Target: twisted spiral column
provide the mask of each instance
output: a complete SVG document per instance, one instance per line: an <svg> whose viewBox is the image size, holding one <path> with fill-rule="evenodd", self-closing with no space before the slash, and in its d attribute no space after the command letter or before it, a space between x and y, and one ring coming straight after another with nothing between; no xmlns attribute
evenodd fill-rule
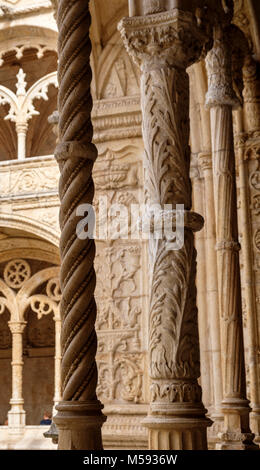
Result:
<svg viewBox="0 0 260 470"><path fill-rule="evenodd" d="M95 256L95 242L90 239L82 240L77 237L76 229L80 219L77 215L77 208L83 204L92 204L94 193L92 171L97 155L96 147L91 143L93 132L91 118L92 102L90 87L92 77L90 63L91 44L89 34L91 19L89 8L89 0L60 0L57 16L59 32L59 64L58 75L60 87L59 92L59 143L55 154L61 170L59 189L61 204L60 214L61 236L60 244L61 258L61 283L62 297L61 301L62 331L61 337L62 357L61 375L62 389L62 401L57 407L58 412L55 421L59 429L59 449L90 450L102 450L101 428L105 418L101 412L102 406L96 397L97 369L95 358L97 346L97 339L95 330L96 306L94 295L96 280L93 264Z"/></svg>

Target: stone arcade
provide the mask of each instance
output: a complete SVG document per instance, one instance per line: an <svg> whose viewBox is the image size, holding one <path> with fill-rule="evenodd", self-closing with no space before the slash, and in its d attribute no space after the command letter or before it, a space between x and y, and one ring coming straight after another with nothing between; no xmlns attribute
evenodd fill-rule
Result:
<svg viewBox="0 0 260 470"><path fill-rule="evenodd" d="M42 437L45 428L38 426L44 411L51 411L59 431L58 448L90 450L107 449L215 449L256 450L260 441L260 74L260 13L258 0L40 0L1 0L0 8L0 425L0 449L56 449L55 445ZM97 214L101 211L100 198L106 198L109 209L114 204L125 207L131 223L131 205L157 205L166 219L172 212L166 208L184 205L184 246L178 251L168 251L166 238L146 240L130 238L86 240L77 237L78 206L93 203Z"/></svg>

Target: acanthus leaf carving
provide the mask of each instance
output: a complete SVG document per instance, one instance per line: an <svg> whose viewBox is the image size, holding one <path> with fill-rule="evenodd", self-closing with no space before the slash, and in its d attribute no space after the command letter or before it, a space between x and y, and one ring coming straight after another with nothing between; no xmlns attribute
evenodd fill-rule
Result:
<svg viewBox="0 0 260 470"><path fill-rule="evenodd" d="M185 246L176 252L168 252L163 241L158 242L155 262L153 267L152 290L150 309L150 374L153 379L190 378L199 377L200 373L198 334L197 320L196 293L195 287L191 288L195 277L194 257L193 248L193 235L191 232L186 238ZM161 272L168 272L167 279L161 279Z"/></svg>
<svg viewBox="0 0 260 470"><path fill-rule="evenodd" d="M143 68L150 68L156 64L164 66L178 65L182 68L184 63L186 66L198 60L201 55L203 47L206 37L202 29L197 27L196 19L189 13L177 9L173 9L167 12L163 11L155 15L138 17L124 18L119 24L118 28L120 32L125 46L129 54L137 64Z"/></svg>

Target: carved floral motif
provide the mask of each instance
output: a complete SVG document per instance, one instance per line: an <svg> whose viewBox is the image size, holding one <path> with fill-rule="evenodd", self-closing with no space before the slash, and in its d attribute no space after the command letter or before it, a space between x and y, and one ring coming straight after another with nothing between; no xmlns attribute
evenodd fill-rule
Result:
<svg viewBox="0 0 260 470"><path fill-rule="evenodd" d="M31 275L31 271L30 266L27 261L19 259L17 260L13 260L9 262L6 266L4 270L4 279L7 285L12 288L17 289L21 288L24 283L29 279Z"/></svg>

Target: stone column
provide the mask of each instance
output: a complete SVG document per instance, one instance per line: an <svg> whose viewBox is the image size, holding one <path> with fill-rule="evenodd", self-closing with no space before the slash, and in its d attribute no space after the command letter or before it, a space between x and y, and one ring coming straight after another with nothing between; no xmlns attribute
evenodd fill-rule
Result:
<svg viewBox="0 0 260 470"><path fill-rule="evenodd" d="M10 328L12 335L12 364L11 362L12 370L12 397L10 401L11 408L8 414L8 422L9 430L10 434L18 435L23 433L25 424L25 412L23 408L24 401L22 394L23 372L23 332L27 322L18 322L10 321L8 324Z"/></svg>
<svg viewBox="0 0 260 470"><path fill-rule="evenodd" d="M28 124L23 122L24 123L17 123L16 125L17 139L17 156L18 160L22 160L26 158L26 139L28 128Z"/></svg>
<svg viewBox="0 0 260 470"><path fill-rule="evenodd" d="M60 402L61 398L61 346L61 322L60 318L56 315L54 319L55 323L55 348L54 379L54 406L59 404L58 403Z"/></svg>
<svg viewBox="0 0 260 470"><path fill-rule="evenodd" d="M197 251L197 257L200 262L199 268L196 274L197 300L200 347L201 372L200 383L203 392L202 399L209 412L212 400L212 373L208 373L212 370L210 352L209 323L208 318L207 293L207 278L206 267L205 244L205 230L202 230L197 233L195 240L195 247ZM191 154L191 161L190 176L192 184L193 196L193 208L196 212L201 214L204 213L204 184L198 164L198 154Z"/></svg>
<svg viewBox="0 0 260 470"><path fill-rule="evenodd" d="M223 422L223 414L221 408L221 404L223 395L222 384L222 373L220 335L219 305L218 300L218 287L217 264L217 257L215 248L216 242L216 230L215 217L214 194L212 160L211 150L210 152L201 152L199 155L199 164L204 176L205 198L205 217L206 221L205 232L205 249L207 288L208 314L210 329L210 336L212 352L211 351L212 366L213 388L213 399L214 401L211 416L214 422L214 431L221 430Z"/></svg>
<svg viewBox="0 0 260 470"><path fill-rule="evenodd" d="M251 149L256 148L256 156L259 155L260 133L260 88L259 65L249 56L247 56L243 68L243 76L244 88L243 92L244 104L244 111L241 107L237 113L237 134L236 138L237 142L237 155L239 170L240 193L241 209L241 222L243 237L243 262L244 292L247 314L246 320L248 335L248 354L250 389L250 394L252 410L251 417L251 423L252 429L256 436L255 442L260 443L260 369L259 364L260 360L259 353L260 344L259 325L260 319L257 310L257 287L254 256L254 246L252 242L254 230L254 227L259 225L259 220L254 207L257 207L256 200L258 200L257 185L248 182L251 180L250 167L251 161L247 158L252 155Z"/></svg>
<svg viewBox="0 0 260 470"><path fill-rule="evenodd" d="M58 412L54 420L59 429L59 450L102 450L101 428L105 418L101 412L102 406L96 397L97 375L96 357L97 341L95 329L96 309L94 294L96 279L93 265L95 256L95 241L88 238L84 240L78 238L76 232L77 225L83 219L76 215L79 207L83 204L92 204L94 193L92 174L93 165L97 157L96 147L92 143L93 130L91 122L92 99L90 91L91 75L90 61L91 45L89 34L91 19L89 11L89 0L59 0L57 18L59 33L59 67L58 71L59 85L59 144L56 150L56 158L59 164L61 173L59 187L61 203L60 215L61 233L60 247L62 260L61 267L61 285L62 297L60 305L62 324L61 344L62 354L61 378L62 384L62 400L56 408Z"/></svg>
<svg viewBox="0 0 260 470"><path fill-rule="evenodd" d="M155 204L160 206L165 216L170 214L164 211L166 203L176 209L176 204L183 204L185 211L185 237L184 246L177 251L168 250L168 240L164 237L158 240L149 240L150 311L149 354L151 387L150 410L144 424L149 428L149 449L199 450L207 448L206 430L211 423L205 416L206 411L201 400L201 389L197 380L200 375L199 344L195 281L196 269L196 255L193 232L202 228L203 220L201 216L191 212L191 183L189 177L190 158L189 139L189 79L185 69L200 56L203 39L192 14L176 9L152 15L127 18L123 19L119 26L126 48L140 66L142 71L141 86L141 95L143 119L143 134L145 149L145 200L148 207Z"/></svg>
<svg viewBox="0 0 260 470"><path fill-rule="evenodd" d="M249 427L249 403L246 397L246 390L243 337L241 296L239 254L237 211L236 184L233 126L232 117L232 109L239 104L232 87L231 62L230 48L221 29L215 28L215 37L213 49L209 53L206 59L209 83L206 104L210 108L212 141L216 231L220 322L223 375L223 395L222 408L224 415L224 432L220 436L220 444L216 445L218 449L229 449L240 450L252 448L253 435Z"/></svg>

